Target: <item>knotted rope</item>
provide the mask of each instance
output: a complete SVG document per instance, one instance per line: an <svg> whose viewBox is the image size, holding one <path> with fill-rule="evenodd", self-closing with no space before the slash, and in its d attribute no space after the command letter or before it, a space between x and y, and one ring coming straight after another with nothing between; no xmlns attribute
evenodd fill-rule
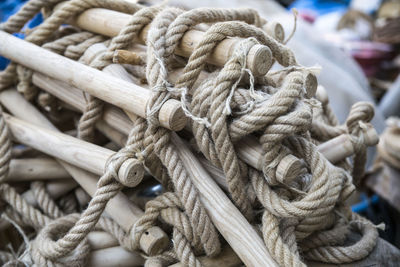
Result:
<svg viewBox="0 0 400 267"><path fill-rule="evenodd" d="M145 76L152 94L147 106L146 118L134 118L126 146L111 157L97 185L97 189L86 210L79 214L71 213L77 205L70 205L71 209L60 209L46 191L43 182L33 182L31 186L40 211L25 201L14 189L4 182L11 157L11 143L4 117L0 115L0 189L3 201L8 205L7 212L17 221L34 227L37 233L29 248L31 261L37 265L61 266L65 265L78 266L84 264L90 251L86 237L93 229L103 229L112 234L126 250L139 250L140 237L151 227L161 223L171 225L171 244L165 252L147 257L146 266L161 266L179 261L188 266L201 266L198 255L216 256L220 251L221 245L218 233L200 199L198 191L186 170L175 146L170 140L171 132L159 125L158 117L162 104L172 98L179 99L186 115L191 119L187 128L193 135L196 147L212 164L221 170L226 178L228 193L234 204L253 225L259 224L265 245L276 262L283 266L305 266L304 259L333 263L349 263L366 257L374 247L378 236L376 227L364 218L351 213L345 202L362 178L366 157L363 132L373 116L373 106L362 102L354 104L344 126L339 124L329 105L309 97L306 78L314 74L312 68L306 68L298 64L292 51L262 30L265 21L253 9L218 9L204 8L187 11L163 6L144 7L124 1L86 0L71 0L58 7L46 20L27 35L26 40L80 62L85 51L93 44L104 43L108 48L87 64L100 70L113 63L117 50L128 49L147 24L151 24L146 40L147 52ZM133 157L143 163L143 167L163 185L165 193L146 204L145 213L126 234L116 222L101 216L107 204L125 185L118 178L118 170L125 161ZM95 7L105 8L133 15L117 36L111 39L76 29L65 30L61 25L86 10ZM44 95L31 82L33 71L12 62L0 76L0 89L5 89L18 82L17 88L29 100L34 101L38 95L39 105L57 110L51 95ZM343 161L333 165L317 150L316 145L344 133L351 134L356 152L352 164ZM264 45L270 49L274 60L285 68L277 72L257 78L246 66L249 50L256 45ZM86 108L78 124L78 137L90 141L95 133L95 125L102 117L103 102L95 97L88 96ZM12 33L20 31L28 21L43 8L50 8L60 1L30 0L20 11L1 26L2 30ZM241 159L235 144L243 138L250 137L258 140L262 149L262 169L258 170ZM188 59L177 56L175 52L185 33L202 23L209 23L203 37ZM222 40L237 37L242 38L223 68L209 67L207 59ZM277 177L277 167L289 154L302 161L303 167L288 177ZM351 229L363 235L359 241L349 246L344 245ZM173 82L169 73L184 63L183 73ZM11 260L10 254L0 253L2 262ZM195 86L204 71L209 78ZM76 204L65 198L63 202Z"/></svg>

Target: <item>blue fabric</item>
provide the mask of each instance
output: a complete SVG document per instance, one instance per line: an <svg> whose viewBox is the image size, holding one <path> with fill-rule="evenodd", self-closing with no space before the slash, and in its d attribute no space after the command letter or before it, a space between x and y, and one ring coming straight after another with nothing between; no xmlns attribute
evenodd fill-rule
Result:
<svg viewBox="0 0 400 267"><path fill-rule="evenodd" d="M333 12L343 11L347 10L348 7L350 3L350 0L299 0L295 0L289 7L289 9L294 8L298 9L299 11L304 10L310 10L314 12L318 15L321 15Z"/></svg>
<svg viewBox="0 0 400 267"><path fill-rule="evenodd" d="M0 21L2 22L6 21L9 17L17 12L27 0L0 0ZM28 22L27 26L28 28L32 28L40 24L43 20L43 18L41 14L37 14L32 20ZM5 58L0 56L0 70L3 70L8 65L9 61L9 60ZM24 38L24 34L18 33L14 35L22 39Z"/></svg>
<svg viewBox="0 0 400 267"><path fill-rule="evenodd" d="M379 200L379 199L378 195L374 195L370 198L369 198L364 194L361 195L362 201L360 202L355 204L351 207L353 212L360 213L366 211L371 204L376 204Z"/></svg>

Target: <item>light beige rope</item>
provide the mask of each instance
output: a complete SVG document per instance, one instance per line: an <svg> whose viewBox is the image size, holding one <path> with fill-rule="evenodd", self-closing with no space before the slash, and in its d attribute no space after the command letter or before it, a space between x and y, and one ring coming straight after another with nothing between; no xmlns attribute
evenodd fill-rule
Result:
<svg viewBox="0 0 400 267"><path fill-rule="evenodd" d="M220 252L219 236L199 198L199 194L170 139L170 132L159 125L158 114L163 103L171 98L179 98L186 115L191 119L190 127L198 148L213 165L222 169L226 177L230 197L241 212L252 222L260 221L265 245L278 264L284 266L304 266L303 258L333 263L346 263L365 258L375 245L377 237L377 228L364 219L352 213L344 203L363 176L366 151L363 142L364 127L373 117L373 107L366 103L358 103L353 106L345 125L340 125L328 104L322 106L316 99L308 99L305 92L305 76L312 70L298 65L292 51L259 28L264 22L253 9L213 9L205 8L188 11L162 6L144 7L123 1L87 0L72 0L63 5L27 36L26 40L78 61L91 44L106 41L104 37L85 32L73 32L66 35L58 28L70 18L90 8L101 7L133 14L127 25L109 43L107 51L92 62L90 66L101 69L113 62L116 49L127 49L143 28L150 24L147 40L146 74L143 66L133 71L141 80L146 79L153 93L147 107L147 119L137 118L130 133L126 146L113 156L99 181L97 190L85 211L80 214L62 216L66 209L60 209L46 192L42 183L32 183L33 193L45 215L28 204L7 184L0 184L4 199L8 204L7 211L22 223L34 226L39 231L30 249L33 262L38 265L60 266L66 264L74 266L84 264L89 252L86 236L90 231L99 227L108 231L128 250L138 250L140 237L148 229L161 221L172 226L170 234L172 242L168 250L148 258L145 265L160 266L178 261L190 266L201 266L197 256L204 254L212 257ZM147 203L144 216L126 234L116 222L101 217L107 202L123 188L115 174L123 162L132 157L140 159L149 172L163 184L166 193ZM352 165L342 162L333 166L317 151L316 144L330 139L343 133L348 133L352 136L356 151ZM268 45L275 60L285 68L264 77L254 77L246 68L247 52L256 44ZM18 88L29 99L34 99L38 92L31 84L32 71L12 63L0 75L0 89L5 89L19 80ZM259 172L239 159L234 143L249 135L258 138L263 150L263 170ZM200 23L212 23L187 61L173 54L184 34ZM94 125L102 115L102 101L90 96L79 126L79 137L89 140L94 131ZM233 37L243 38L226 64L221 69L207 65L206 60L221 40ZM40 7L50 7L40 0L31 0L20 12L1 27L11 32L19 31L29 19L39 12ZM303 161L304 167L293 180L277 179L276 168L283 158L290 154ZM4 120L0 115L0 181L6 177L10 158L10 141ZM350 230L357 230L363 236L356 244L345 247L344 243ZM170 81L168 73L184 63L183 73L174 85ZM210 71L214 72L198 87L193 87L201 72ZM70 211L74 211L78 205L71 194L62 198L63 203L72 203ZM263 215L257 216L254 211L261 207ZM52 99L40 93L43 100ZM48 101L43 101L44 106L50 105Z"/></svg>

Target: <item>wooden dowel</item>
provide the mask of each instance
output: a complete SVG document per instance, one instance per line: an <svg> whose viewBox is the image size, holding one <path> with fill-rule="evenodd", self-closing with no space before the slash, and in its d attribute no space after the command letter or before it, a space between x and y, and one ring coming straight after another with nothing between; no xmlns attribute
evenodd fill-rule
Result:
<svg viewBox="0 0 400 267"><path fill-rule="evenodd" d="M141 65L145 63L141 56L138 54L137 53L126 50L116 50L114 55L113 62L117 64L124 64Z"/></svg>
<svg viewBox="0 0 400 267"><path fill-rule="evenodd" d="M35 73L33 76L33 83L38 86L66 102L72 105L80 105L84 100L78 97L80 90L75 88L67 87L66 84L53 79L49 78L41 74ZM350 136L344 134L335 138L334 138L321 147L320 153L323 153L326 158L333 163L337 162L353 154L354 150ZM262 154L262 150L257 140L251 137L245 137L235 144L236 149L240 158L253 167L259 170L262 170L263 161ZM118 125L114 123L113 127L125 134L128 134L132 126L132 124L127 116L120 109L112 107L114 108L106 109L103 117L106 122L111 125L114 121L118 121ZM296 173L295 171L299 165L297 161L293 162L288 158L281 163L278 169L288 173ZM378 142L376 131L370 128L367 132L366 145L374 145ZM340 143L341 142L345 142L345 148L337 145L331 145Z"/></svg>
<svg viewBox="0 0 400 267"><path fill-rule="evenodd" d="M247 221L209 175L197 159L175 133L172 133L172 141L178 149L180 156L194 183L199 191L201 199L215 225L234 250L235 250L246 265L250 266L276 266L276 264L266 249L261 238L254 229ZM124 79L121 74L124 70L121 65L114 65L113 69L115 70L114 75ZM130 113L126 114L135 121L136 115ZM229 224L227 222L229 217Z"/></svg>
<svg viewBox="0 0 400 267"><path fill-rule="evenodd" d="M31 69L45 74L51 77L68 83L83 90L88 93L105 101L120 107L141 117L146 117L146 106L151 96L149 91L134 84L122 80L77 62L56 54L4 32L0 31L0 54L10 59ZM161 117L159 119L162 126L175 131L181 130L186 123L187 119L182 109L179 101L172 99L168 99L162 106L159 113Z"/></svg>
<svg viewBox="0 0 400 267"><path fill-rule="evenodd" d="M283 27L279 22L271 21L272 22L267 22L263 27L264 30L270 35L278 41L281 42L283 42L285 37L285 33Z"/></svg>
<svg viewBox="0 0 400 267"><path fill-rule="evenodd" d="M96 124L97 129L98 129L109 139L120 147L124 147L126 143L127 137L126 135L120 132L106 123L104 120L99 120Z"/></svg>
<svg viewBox="0 0 400 267"><path fill-rule="evenodd" d="M118 240L109 234L110 233L99 231L92 231L88 236L88 241L92 251L112 247L118 246L119 245Z"/></svg>
<svg viewBox="0 0 400 267"><path fill-rule="evenodd" d="M134 235L130 231L135 222L143 215L143 211L131 202L126 196L126 195L120 192L106 204L106 213L111 217L129 234ZM168 244L169 240L166 234L158 227L151 227L146 232L148 233L142 235L140 241L140 246L147 254L152 255L162 251ZM81 169L77 168L71 172L74 177L80 177L76 180L90 196L93 196L96 190L97 186L98 177Z"/></svg>
<svg viewBox="0 0 400 267"><path fill-rule="evenodd" d="M11 89L2 92L0 95L0 100L5 107L16 116L21 117L48 129L55 131L57 130L39 111L23 98L16 90ZM120 192L112 199L117 199L112 202L113 204L106 206L106 212L127 231L129 231L134 223L141 217L140 210ZM147 235L142 235L140 242L140 246L143 251L150 255L155 254L164 248L168 244L168 239L165 233L158 227L152 227L149 230ZM92 195L96 189L96 181L93 180L93 174L78 168L60 159L59 162L71 175L75 180L87 185L93 183L87 187L89 195ZM125 211L119 208L119 207L126 207ZM65 189L67 186L63 186Z"/></svg>
<svg viewBox="0 0 400 267"><path fill-rule="evenodd" d="M79 89L72 86L66 83L49 77L37 72L35 72L32 79L33 83L40 88L48 92L54 96L72 106L78 110L83 112L85 108L85 100L83 97L83 92ZM111 126L124 134L128 135L131 128L132 128L132 124L128 117L121 110L114 106L110 105L106 105L103 112L103 119Z"/></svg>
<svg viewBox="0 0 400 267"><path fill-rule="evenodd" d="M355 153L355 150L352 138L349 134L343 134L318 146L318 150L332 163L335 163ZM364 134L364 144L368 146L373 146L379 143L379 137L376 131L372 126L368 126L368 128Z"/></svg>
<svg viewBox="0 0 400 267"><path fill-rule="evenodd" d="M79 187L74 190L74 192L75 196L78 202L80 207L85 208L86 208L87 204L90 202L91 198L90 196L83 188Z"/></svg>
<svg viewBox="0 0 400 267"><path fill-rule="evenodd" d="M204 256L198 258L202 265L202 266L207 267L235 267L243 265L242 261L240 259L235 253L229 246L226 246L218 256L214 257L208 257ZM177 263L175 264L168 266L170 267L183 267L185 266L181 263Z"/></svg>
<svg viewBox="0 0 400 267"><path fill-rule="evenodd" d="M90 253L87 266L94 267L106 267L113 266L124 267L128 267L143 266L144 260L139 253L126 251L126 250L119 246L117 247L113 247L104 249L96 250Z"/></svg>
<svg viewBox="0 0 400 267"><path fill-rule="evenodd" d="M17 182L39 180L45 180L60 179L71 178L68 172L58 163L54 159L48 158L30 158L28 159L11 159L9 167L9 171L5 181L10 182Z"/></svg>
<svg viewBox="0 0 400 267"><path fill-rule="evenodd" d="M50 131L6 114L4 116L8 124L10 130L14 138L19 142L34 148L45 153L96 174L102 175L106 168L108 160L115 152L61 133ZM121 166L118 173L120 181L128 186L133 187L140 183L143 177L144 173L141 163L135 159L128 159Z"/></svg>
<svg viewBox="0 0 400 267"><path fill-rule="evenodd" d="M347 134L342 134L318 146L318 149L331 163L335 163L349 156L353 155L355 151L354 148L353 141L351 136ZM263 159L262 154L262 149L258 141L250 137L245 137L235 145L239 155L246 163L259 170L262 170ZM364 141L365 145L372 146L376 145L379 141L379 137L375 129L371 126L366 130L364 137Z"/></svg>
<svg viewBox="0 0 400 267"><path fill-rule="evenodd" d="M70 22L85 30L111 37L117 36L123 27L129 22L131 15L126 14L110 10L98 8L94 8L85 11L75 18ZM262 76L266 74L271 67L273 62L273 59L271 51L267 46L261 45L255 45L249 50L247 61L247 68L250 69L255 76ZM233 54L236 45L243 39L239 38L226 38L217 45L211 54L207 59L207 62L219 66L224 66ZM176 48L175 53L180 56L189 57L204 37L205 33L197 30L188 30L183 36L180 43ZM134 42L138 42L142 44L146 43L148 32L150 25L146 25L139 35L138 40L131 40Z"/></svg>
<svg viewBox="0 0 400 267"><path fill-rule="evenodd" d="M62 180L50 181L46 183L46 190L52 199L57 199L62 196L69 192L78 185L77 184L73 179L64 179ZM36 207L38 205L33 193L31 190L26 190L22 195L25 200L33 206Z"/></svg>
<svg viewBox="0 0 400 267"><path fill-rule="evenodd" d="M174 132L172 133L171 140L177 148L184 165L200 194L201 201L208 212L214 224L226 240L244 263L248 266L277 266L267 250L261 238L254 229L218 186L198 160Z"/></svg>

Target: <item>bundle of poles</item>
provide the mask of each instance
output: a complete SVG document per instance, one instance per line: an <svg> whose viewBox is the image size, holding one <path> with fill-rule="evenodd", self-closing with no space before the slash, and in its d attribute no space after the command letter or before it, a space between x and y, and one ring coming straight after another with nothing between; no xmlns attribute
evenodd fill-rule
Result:
<svg viewBox="0 0 400 267"><path fill-rule="evenodd" d="M247 173L247 168L266 175L273 169L277 182L265 185L274 190L284 190L300 196L307 195L318 179L317 174L307 175L313 164L296 155L279 150L282 157L266 166L264 148L259 133L275 123L278 130L289 124L284 116L294 110L297 103L303 101L313 110L313 125L276 141L283 145L293 135L299 135L316 148L316 154L331 170L329 179L334 179L341 171L350 173L338 188L354 182L350 176L356 173L355 167L367 147L378 144L377 133L369 122L373 118L369 115L357 117L354 122L349 119L346 125L339 125L332 116L326 89L318 85L315 72L296 63L284 45L284 33L281 24L256 17L250 19L249 11L215 10L214 13L229 13L222 19L207 19L205 10L191 11L205 19L189 25L177 43L172 55L178 67L164 66L153 37L157 33L157 13L166 17L185 13L164 7L142 7L131 2L117 1L113 4L102 1L70 1L63 3L52 1L52 6L45 6L44 1L30 0L21 12L36 14L42 7L47 17L42 25L28 34L26 40L15 38L6 23L0 32L0 54L12 62L1 78L0 102L3 109L3 127L8 128L8 134L2 134L1 141L11 137L13 144L2 184L11 186L1 190L5 202L1 230L12 229L20 216L26 225L27 217L40 213L49 217L41 227L34 223L30 226L42 233L61 222L63 217L74 218L73 223L64 222L65 228L51 238L54 244L65 235L74 234L73 241L84 231L81 244L88 242L90 249L82 261L92 266L155 266L161 265L248 266L263 266L296 265L304 263L289 258L301 258L293 247L287 249L295 256L287 256L285 251L272 251L266 239L278 237L261 233L257 219L250 219L231 194L232 184L226 177L233 172ZM195 114L189 102L195 90L200 90L239 55L245 49L245 60L241 62L240 78L236 77L222 101L230 104L236 101L238 88L249 88L251 101L247 95L243 97L249 106L243 113L225 113L231 127L236 119L238 130L224 138L233 140L235 153L243 169L231 169L220 158L217 165L194 142L193 124L206 125L205 119ZM170 201L164 203L166 211L186 214L189 203L198 197L200 202L223 244L222 252L214 254L207 251L196 251L194 243L199 242L199 237L193 237L188 246L180 246L176 238L188 229L192 236L198 234L187 215L183 216L182 229L173 224L173 229L164 221L146 228L144 234L136 235L147 218L155 211L153 205L141 206L130 196L139 194L149 180L163 184L160 195L181 190L179 209L172 209ZM130 134L141 119L148 119L150 126L155 117L159 128L171 135L166 142L176 148L176 155L168 150L166 157L181 162L172 169L157 158L152 162L172 176L184 169L188 175L184 179L164 181L147 165L147 148L132 153L125 144L138 139ZM262 107L284 88L286 82L281 82L292 73L301 73L301 97L289 105L286 112L279 111L279 103L270 111L282 114L250 134L240 136L240 116ZM86 45L84 53L77 58L71 58L46 49L46 42L54 42L82 32L89 33L80 44L96 36L99 41ZM130 12L148 14L143 10L153 8L154 15L141 25L130 46L112 51L112 62L99 69L94 68L94 62L108 53L118 39L135 26ZM94 138L78 138L73 128L78 114L86 114L93 97L103 101L102 112L93 125L96 129ZM51 204L72 194L81 208L73 210L83 214L70 217L65 210L57 219L47 213L36 191L37 180ZM174 87L186 75L188 66L197 62L190 61L209 40L211 30L220 35L209 53L204 55L204 63L189 88L178 90ZM56 257L52 258L40 249L46 247L47 237L43 234L24 246L28 253L15 261L35 263L64 262ZM37 89L37 98L28 97L14 78L10 83L7 74L20 69L28 73L29 84ZM106 204L101 217L111 221L125 233L123 238L99 225L99 217L88 211L91 206ZM256 189L249 190L252 206L248 207L260 213L264 209L256 199L259 195ZM265 38L250 38L252 33L239 33L243 26L251 23L259 25L249 27L256 33L263 31ZM318 205L291 207L286 211L277 210L276 214L295 213L298 209L318 210ZM156 53L152 64L160 64L160 73L154 78L149 70L150 53ZM328 201L345 201L347 188L336 200L330 199L323 203L328 211L336 206ZM159 102L155 114L150 107L154 104L154 95L166 93L163 101ZM219 21L233 21L229 33L223 32L228 28L216 28ZM367 256L375 245L371 243L360 258L349 256L347 262L358 260ZM269 71L276 62L287 65L282 71ZM210 114L206 128L220 127ZM55 33L45 32L51 23L59 23ZM16 194L13 198L23 204L15 205L7 196L11 191ZM52 37L45 41L38 41L40 31ZM307 186L291 188L297 180L304 180ZM137 240L136 245L128 247L122 240ZM71 252L61 257L68 258L72 252L81 248L70 244ZM369 105L354 108L355 112L369 110ZM295 202L301 198L292 199L288 196L278 201ZM199 216L200 223L207 232L206 220ZM220 152L230 156L229 147L223 148ZM376 241L377 234L371 230L370 239ZM42 106L37 99L51 99ZM321 122L317 121L319 109L323 111ZM105 183L102 179L109 174L113 178ZM74 8L79 9L76 14L66 16ZM157 138L153 136L152 146L158 146ZM72 230L84 220L81 230ZM112 194L105 184L116 187ZM356 223L371 224L361 218ZM336 241L320 246L336 246ZM35 253L39 253L45 260L41 262ZM320 259L308 253L310 260ZM270 134L271 142L279 135ZM34 150L38 156L27 157ZM298 223L305 218L291 218ZM249 183L245 177L239 185ZM162 80L155 86L152 79ZM53 247L55 255L63 255ZM196 205L191 212L200 212ZM70 264L74 265L79 261L74 258ZM297 76L289 82L299 82ZM161 78L166 73L167 83ZM255 42L248 48L244 44ZM324 170L315 172L323 176ZM193 251L185 251L192 246Z"/></svg>

